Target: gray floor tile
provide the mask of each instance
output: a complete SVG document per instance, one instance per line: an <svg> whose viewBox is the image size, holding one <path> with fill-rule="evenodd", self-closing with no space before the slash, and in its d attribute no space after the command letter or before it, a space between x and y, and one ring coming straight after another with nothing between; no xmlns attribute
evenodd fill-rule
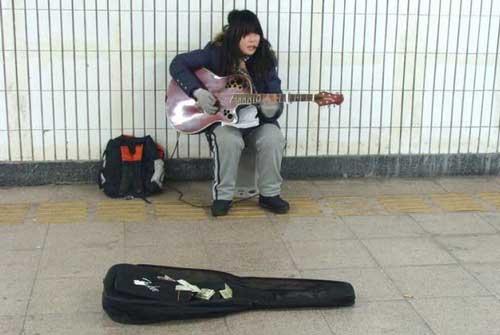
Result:
<svg viewBox="0 0 500 335"><path fill-rule="evenodd" d="M247 243L207 243L207 253L211 264L214 270L229 271L262 270L294 270L295 268L291 258L284 244L280 241L273 241L271 242Z"/></svg>
<svg viewBox="0 0 500 335"><path fill-rule="evenodd" d="M4 251L0 253L0 279L19 280L17 279L25 280L34 279L42 252L42 250L25 250L21 251Z"/></svg>
<svg viewBox="0 0 500 335"><path fill-rule="evenodd" d="M442 249L434 242L427 238L392 238L390 239L383 239L363 240L363 241L372 254L378 261L382 265L387 266L412 265L450 264L456 262L447 252Z"/></svg>
<svg viewBox="0 0 500 335"><path fill-rule="evenodd" d="M20 335L22 334L22 330L24 319L24 317L2 316L0 316L0 333L3 335Z"/></svg>
<svg viewBox="0 0 500 335"><path fill-rule="evenodd" d="M424 322L406 301L381 301L377 302L361 302L352 307L328 310L323 312L331 328L335 334L363 335L394 334L417 335L432 334L432 332Z"/></svg>
<svg viewBox="0 0 500 335"><path fill-rule="evenodd" d="M448 213L444 214L412 214L412 217L428 232L432 234L450 235L455 234L470 234L481 233L485 234L490 233L494 233L497 231L476 213Z"/></svg>
<svg viewBox="0 0 500 335"><path fill-rule="evenodd" d="M406 237L415 236L417 237L425 234L425 231L409 217L404 215L390 216L382 216L347 216L342 218L345 223L348 224L350 229L361 239L372 238L397 237Z"/></svg>
<svg viewBox="0 0 500 335"><path fill-rule="evenodd" d="M287 222L282 222L278 221L272 224L279 233L282 238L286 241L309 241L324 240L347 239L351 239L355 238L353 234L345 224L337 217L320 217L316 218L292 218Z"/></svg>
<svg viewBox="0 0 500 335"><path fill-rule="evenodd" d="M121 325L115 324L114 326L105 328L107 335L167 335L235 335L229 331L224 318L215 318L213 319L183 320L175 321L170 321L163 323L148 325Z"/></svg>
<svg viewBox="0 0 500 335"><path fill-rule="evenodd" d="M49 248L45 249L41 260L38 278L82 277L103 277L108 269L114 264L124 262L124 250L122 247L112 248L104 248L77 248L73 249L59 248Z"/></svg>
<svg viewBox="0 0 500 335"><path fill-rule="evenodd" d="M468 334L466 335L500 334L500 302L495 297L463 297L459 298L446 298L416 299L411 301L420 315L425 319L432 329L438 335L445 335Z"/></svg>
<svg viewBox="0 0 500 335"><path fill-rule="evenodd" d="M487 222L493 226L498 230L496 231L500 231L500 213L494 212L486 212L478 214Z"/></svg>
<svg viewBox="0 0 500 335"><path fill-rule="evenodd" d="M105 248L122 247L124 239L124 232L123 224L117 223L84 223L80 224L50 224L45 247L50 248L55 248L55 247L68 249L77 248L96 248L101 247Z"/></svg>
<svg viewBox="0 0 500 335"><path fill-rule="evenodd" d="M436 180L438 184L442 186L447 192L469 193L492 192L498 192L499 187L494 178L486 176L481 176L465 177L461 176L459 177L451 177L439 178Z"/></svg>
<svg viewBox="0 0 500 335"><path fill-rule="evenodd" d="M354 288L357 302L362 301L394 300L403 298L396 288L382 270L377 268L358 268L354 269L347 268L343 269L323 270L305 270L301 271L303 278L330 280L346 281L352 284Z"/></svg>
<svg viewBox="0 0 500 335"><path fill-rule="evenodd" d="M70 334L75 335L104 335L108 334L107 328L105 326L103 312L98 313L82 313L48 314L28 315L26 318L25 327L23 335L66 335Z"/></svg>
<svg viewBox="0 0 500 335"><path fill-rule="evenodd" d="M200 244L202 241L202 236L201 229L206 222L163 222L159 223L129 223L125 224L125 243L126 247L143 246L183 245L185 246L191 244Z"/></svg>
<svg viewBox="0 0 500 335"><path fill-rule="evenodd" d="M42 248L48 227L47 225L26 223L24 224L4 225L0 225L0 250L34 250Z"/></svg>
<svg viewBox="0 0 500 335"><path fill-rule="evenodd" d="M478 236L443 237L439 237L438 240L445 245L449 252L463 262L478 263L500 262L500 235L482 235Z"/></svg>
<svg viewBox="0 0 500 335"><path fill-rule="evenodd" d="M28 310L28 315L39 314L54 314L96 312L97 313L102 311L101 299L103 287L102 280L103 277L94 277L90 278L73 278L51 279L39 279L36 281Z"/></svg>
<svg viewBox="0 0 500 335"><path fill-rule="evenodd" d="M209 268L210 263L207 257L204 245L202 244L194 245L188 244L184 246L176 245L130 247L125 249L126 259L126 263L136 263L160 265L170 266L202 268Z"/></svg>
<svg viewBox="0 0 500 335"><path fill-rule="evenodd" d="M279 240L279 236L269 219L265 218L261 219L256 219L232 221L224 221L220 220L216 222L212 221L204 223L200 228L203 238L206 242L233 243L244 243Z"/></svg>
<svg viewBox="0 0 500 335"><path fill-rule="evenodd" d="M491 292L500 298L500 263L495 263L491 264L464 264L463 266L470 271L471 271L472 275L476 277L482 284L485 287Z"/></svg>
<svg viewBox="0 0 500 335"><path fill-rule="evenodd" d="M474 296L489 295L489 293L482 287L478 281L458 265L432 265L434 266L390 267L386 269L387 273L393 280L403 294L409 296L417 298L428 297L470 296Z"/></svg>
<svg viewBox="0 0 500 335"><path fill-rule="evenodd" d="M359 241L355 240L330 240L326 241L303 241L289 242L290 249L295 262L300 270L309 269L328 269L342 267L372 267L376 264L371 257Z"/></svg>
<svg viewBox="0 0 500 335"><path fill-rule="evenodd" d="M380 194L413 194L436 193L441 193L445 192L444 188L436 182L436 179L422 178L413 179L401 178L388 178L386 179L380 178L378 179L382 193Z"/></svg>
<svg viewBox="0 0 500 335"><path fill-rule="evenodd" d="M24 316L27 306L33 284L33 280L30 279L26 280L12 280L7 278L5 279L0 279L0 316Z"/></svg>
<svg viewBox="0 0 500 335"><path fill-rule="evenodd" d="M275 311L255 311L242 313L231 315L226 317L227 323L232 335L252 335L256 334L269 335L287 335L291 334L324 335L330 335L331 333L327 324L319 311L305 309L301 310Z"/></svg>

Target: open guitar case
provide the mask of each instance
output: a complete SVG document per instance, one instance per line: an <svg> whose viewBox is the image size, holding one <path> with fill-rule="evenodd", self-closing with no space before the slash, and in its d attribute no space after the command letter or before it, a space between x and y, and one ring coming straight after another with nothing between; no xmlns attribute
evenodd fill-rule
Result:
<svg viewBox="0 0 500 335"><path fill-rule="evenodd" d="M348 282L320 280L279 278L240 277L227 273L218 271L150 265L116 264L109 269L104 279L104 289L102 297L103 308L112 320L120 323L133 324L145 324L173 320L222 316L231 313L256 309L273 309L319 307L337 307L354 305L355 295L353 287Z"/></svg>

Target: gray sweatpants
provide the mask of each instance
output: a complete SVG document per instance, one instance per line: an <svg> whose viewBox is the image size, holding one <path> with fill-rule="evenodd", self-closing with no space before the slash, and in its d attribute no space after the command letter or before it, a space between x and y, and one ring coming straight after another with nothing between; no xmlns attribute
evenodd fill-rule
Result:
<svg viewBox="0 0 500 335"><path fill-rule="evenodd" d="M268 123L269 124L263 124L253 129L240 129L229 126L217 126L209 135L211 143L211 147L214 157L214 181L212 189L212 195L214 200L232 200L234 195L239 163L242 151L246 146L250 146L256 153L257 184L260 194L264 196L274 196L279 195L281 190L282 178L280 172L283 153L285 146L285 139L281 131L276 125Z"/></svg>

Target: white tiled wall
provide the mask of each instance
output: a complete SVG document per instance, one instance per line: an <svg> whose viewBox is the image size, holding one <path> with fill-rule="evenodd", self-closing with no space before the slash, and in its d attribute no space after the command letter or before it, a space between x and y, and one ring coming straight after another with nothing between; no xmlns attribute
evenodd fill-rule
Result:
<svg viewBox="0 0 500 335"><path fill-rule="evenodd" d="M0 104L0 161L37 160L81 160L98 159L108 139L124 133L140 135L149 134L172 151L177 137L176 132L167 124L164 109L164 91L169 80L168 65L177 53L202 47L221 29L230 10L248 8L257 12L265 32L279 56L279 72L284 90L292 92L342 91L346 99L341 108L331 108L302 103L288 106L280 121L288 142L286 154L290 156L316 155L498 152L500 123L498 49L500 30L500 0L327 0L252 0L166 0L1 0ZM178 157L209 157L204 137L181 135L179 139Z"/></svg>

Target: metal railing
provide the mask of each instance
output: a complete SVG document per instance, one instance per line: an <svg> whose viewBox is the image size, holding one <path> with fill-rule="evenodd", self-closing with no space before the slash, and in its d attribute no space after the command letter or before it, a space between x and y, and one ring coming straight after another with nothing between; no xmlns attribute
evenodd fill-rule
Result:
<svg viewBox="0 0 500 335"><path fill-rule="evenodd" d="M167 123L164 108L165 88L170 79L167 66L176 54L203 47L222 27L230 10L248 8L257 13L267 36L279 56L279 73L284 91L295 92L342 91L347 99L340 108L319 107L309 103L288 104L280 122L287 141L286 156L464 153L498 153L500 143L497 71L500 30L500 2L491 0L356 0L302 1L298 0L222 1L57 0L0 0L0 161L90 160L99 158L108 139L124 133L137 135L150 134L170 152L175 145L177 134ZM181 135L177 157L209 157L209 151L203 135Z"/></svg>

